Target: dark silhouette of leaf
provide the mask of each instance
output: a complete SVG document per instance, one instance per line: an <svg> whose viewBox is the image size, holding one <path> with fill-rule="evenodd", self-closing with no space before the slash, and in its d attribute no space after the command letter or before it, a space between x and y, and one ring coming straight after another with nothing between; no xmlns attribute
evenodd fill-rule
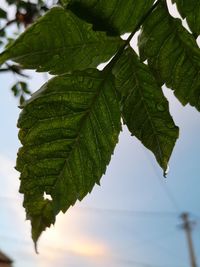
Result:
<svg viewBox="0 0 200 267"><path fill-rule="evenodd" d="M128 0L125 1L123 0L71 0L68 5L68 9L70 9L75 14L81 18L93 24L94 26L94 30L101 31L106 31L110 35L119 35L127 32L131 32L137 24L139 19L149 10L152 5L154 1L152 0L134 0L136 1Z"/></svg>

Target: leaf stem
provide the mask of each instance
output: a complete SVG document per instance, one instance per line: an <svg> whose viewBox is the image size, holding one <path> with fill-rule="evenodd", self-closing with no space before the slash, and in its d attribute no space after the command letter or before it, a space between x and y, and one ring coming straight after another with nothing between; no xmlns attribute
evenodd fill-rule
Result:
<svg viewBox="0 0 200 267"><path fill-rule="evenodd" d="M24 71L19 67L21 66L16 65L12 65L6 64L7 68L2 68L0 69L0 73L3 72L11 72L15 74L19 75L26 78L29 78L29 76L21 72Z"/></svg>
<svg viewBox="0 0 200 267"><path fill-rule="evenodd" d="M112 70L113 67L119 59L123 53L126 48L129 44L135 34L140 28L141 26L160 2L162 0L157 0L152 6L141 18L136 25L134 29L128 38L119 49L115 55L112 59L105 67L103 70L104 72L108 72L108 71Z"/></svg>

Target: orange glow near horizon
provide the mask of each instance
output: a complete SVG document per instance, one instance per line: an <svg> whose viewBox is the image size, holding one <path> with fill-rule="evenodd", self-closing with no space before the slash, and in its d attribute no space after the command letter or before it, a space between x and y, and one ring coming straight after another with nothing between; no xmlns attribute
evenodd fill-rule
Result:
<svg viewBox="0 0 200 267"><path fill-rule="evenodd" d="M77 254L83 255L84 256L93 257L104 256L108 254L108 252L107 248L103 245L99 243L94 241L95 240L80 240L82 241L78 241L71 244L70 249L73 252Z"/></svg>
<svg viewBox="0 0 200 267"><path fill-rule="evenodd" d="M87 232L84 231L85 227L84 226L84 219L83 214L78 211L79 210L74 209L69 211L68 215L59 214L57 218L57 222L56 227L53 226L45 232L42 238L41 243L41 249L43 249L43 253L48 256L55 258L60 257L59 250L65 252L69 255L74 255L82 257L88 258L88 260L94 260L102 258L103 259L107 258L110 254L110 250L108 246L102 240L98 240ZM55 251L53 248L53 252L49 251L49 247L55 248ZM45 249L45 244L47 246Z"/></svg>

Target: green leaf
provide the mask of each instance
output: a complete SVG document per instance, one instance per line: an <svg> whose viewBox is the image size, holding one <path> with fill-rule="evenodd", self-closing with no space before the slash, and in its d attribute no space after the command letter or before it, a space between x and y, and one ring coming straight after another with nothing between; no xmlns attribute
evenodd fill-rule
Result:
<svg viewBox="0 0 200 267"><path fill-rule="evenodd" d="M120 111L115 89L113 76L98 71L94 69L90 69L83 72L76 72L72 74L67 74L54 78L47 83L24 104L23 110L19 117L18 126L20 128L19 137L23 147L19 150L16 169L21 172L21 181L20 192L24 194L24 206L26 209L28 219L30 219L32 224L32 236L35 243L41 233L46 227L51 225L55 221L55 217L61 210L64 212L78 200L82 200L87 193L91 191L95 184L99 184L101 177L105 172L116 144L121 127L120 120ZM52 200L44 199L44 193L51 196Z"/></svg>
<svg viewBox="0 0 200 267"><path fill-rule="evenodd" d="M183 18L186 18L189 26L191 30L197 38L199 34L200 36L200 1L198 0L182 1L184 0L172 0L173 3L176 3L178 10Z"/></svg>
<svg viewBox="0 0 200 267"><path fill-rule="evenodd" d="M27 83L23 82L19 82L21 89L22 92L26 94L30 95L31 93L28 87Z"/></svg>
<svg viewBox="0 0 200 267"><path fill-rule="evenodd" d="M61 0L57 1L64 7L67 7L68 3L69 5L70 0Z"/></svg>
<svg viewBox="0 0 200 267"><path fill-rule="evenodd" d="M200 51L194 38L182 25L180 20L171 17L165 5L160 3L156 10L149 16L143 25L141 34L139 38L139 49L142 60L148 59L148 63L157 80L161 84L165 83L168 87L173 89L176 96L184 106L188 103L200 110Z"/></svg>
<svg viewBox="0 0 200 267"><path fill-rule="evenodd" d="M7 12L1 8L0 9L0 18L3 19L7 19Z"/></svg>
<svg viewBox="0 0 200 267"><path fill-rule="evenodd" d="M140 62L135 52L131 49L127 49L117 64L114 70L116 77L118 91L122 94L122 114L124 121L131 133L135 136L149 149L153 152L158 162L163 169L164 173L166 172L169 159L178 136L178 127L176 127L169 112L168 102L164 96L162 90L158 85L148 67L148 66Z"/></svg>
<svg viewBox="0 0 200 267"><path fill-rule="evenodd" d="M60 74L75 70L81 70L90 67L95 67L99 64L109 59L118 49L122 42L121 38L113 38L106 36L106 34L97 32L93 32L91 24L86 23L78 18L70 11L66 11L60 7L54 7L35 23L31 26L12 44L8 48L4 53L0 54L0 64L9 59L21 64L24 68L31 69L37 69L37 71L49 71L53 74Z"/></svg>
<svg viewBox="0 0 200 267"><path fill-rule="evenodd" d="M68 5L68 8L73 11L76 15L88 22L94 24L94 30L106 31L110 35L119 35L128 32L132 32L141 17L149 10L152 5L154 1L152 0L125 0L127 1L121 0L71 0Z"/></svg>
<svg viewBox="0 0 200 267"><path fill-rule="evenodd" d="M26 83L22 81L17 81L11 88L12 93L13 91L14 96L19 97L19 101L21 106L24 103L25 99L25 95L30 95L31 93L28 87L27 83Z"/></svg>
<svg viewBox="0 0 200 267"><path fill-rule="evenodd" d="M14 96L19 96L20 93L18 87L18 83L14 84L11 88L12 93L13 91Z"/></svg>

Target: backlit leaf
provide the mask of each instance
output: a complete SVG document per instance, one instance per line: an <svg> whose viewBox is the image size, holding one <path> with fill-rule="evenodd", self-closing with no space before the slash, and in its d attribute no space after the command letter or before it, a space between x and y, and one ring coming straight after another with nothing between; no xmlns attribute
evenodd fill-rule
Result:
<svg viewBox="0 0 200 267"><path fill-rule="evenodd" d="M118 139L119 132L121 127L120 122L120 111L118 102L116 98L116 94L113 77L93 69L82 72L76 72L72 74L68 74L54 78L47 83L26 102L20 115L18 126L20 128L19 137L23 147L19 150L16 169L21 172L21 181L20 192L24 194L24 206L26 210L27 218L32 222L32 235L34 242L37 242L38 238L43 230L55 222L55 217L61 210L64 212L78 200L82 200L89 191L90 193L96 182L99 185L101 177L105 172ZM51 196L52 200L45 199L45 194Z"/></svg>
<svg viewBox="0 0 200 267"><path fill-rule="evenodd" d="M81 70L90 67L95 67L99 64L109 59L115 53L122 41L120 38L108 37L105 33L99 32L94 32L91 25L79 19L70 10L66 11L60 7L54 7L35 23L26 30L14 43L9 46L7 50L0 55L0 64L9 59L21 64L24 68L31 69L37 69L37 71L49 71L53 74L60 74L75 70Z"/></svg>
<svg viewBox="0 0 200 267"><path fill-rule="evenodd" d="M169 111L168 102L164 96L162 90L158 85L148 67L144 64L140 62L134 51L128 48L117 64L114 70L115 76L116 74L117 87L122 96L122 114L124 121L131 133L135 136L149 149L153 152L158 162L165 173L167 168L169 159L178 136L178 128L174 123Z"/></svg>
<svg viewBox="0 0 200 267"><path fill-rule="evenodd" d="M189 26L191 30L196 36L200 35L200 1L198 0L191 0L187 1L179 0L173 0L172 2L177 4L178 10L183 18L186 18Z"/></svg>
<svg viewBox="0 0 200 267"><path fill-rule="evenodd" d="M197 45L195 38L182 26L181 21L170 16L165 4L160 3L156 10L149 16L143 25L141 34L139 38L139 47L142 60L148 59L148 63L157 80L161 84L166 83L167 86L173 89L175 94L182 104L184 105L188 103L200 110L200 50Z"/></svg>

